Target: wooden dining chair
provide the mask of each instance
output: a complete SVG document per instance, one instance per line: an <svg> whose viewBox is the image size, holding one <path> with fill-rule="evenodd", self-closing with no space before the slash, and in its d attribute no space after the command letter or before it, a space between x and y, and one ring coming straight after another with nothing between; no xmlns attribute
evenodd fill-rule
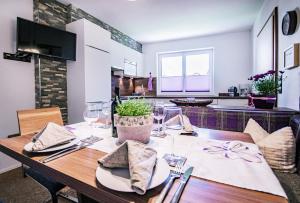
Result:
<svg viewBox="0 0 300 203"><path fill-rule="evenodd" d="M33 109L17 111L19 126L20 135L22 136L23 135L34 134L38 132L44 128L49 122L53 122L59 125L63 125L63 122L61 112L59 108L60 107L51 107L49 108Z"/></svg>
<svg viewBox="0 0 300 203"><path fill-rule="evenodd" d="M32 134L32 135L40 131L46 126L48 122L53 122L59 125L63 125L62 116L59 107L52 107L50 108L33 109L27 110L23 110L17 111L17 115L18 119L20 135L22 136ZM28 167L23 165L23 170L25 174L31 177L42 185L47 188L51 195L52 201L53 203L57 203L57 195L58 191L65 187L63 184L56 182L50 178L45 176L37 171Z"/></svg>

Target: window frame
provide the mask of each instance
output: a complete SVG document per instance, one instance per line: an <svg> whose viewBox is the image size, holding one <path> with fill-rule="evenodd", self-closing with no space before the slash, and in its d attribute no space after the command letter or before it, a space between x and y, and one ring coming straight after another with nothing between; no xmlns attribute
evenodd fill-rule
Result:
<svg viewBox="0 0 300 203"><path fill-rule="evenodd" d="M198 96L209 95L213 95L215 94L214 89L214 48L212 47L209 47L205 48L193 49L176 51L162 52L158 52L156 53L157 71L157 95L162 96ZM210 90L209 92L197 91L186 91L186 86L185 82L186 76L186 56L188 55L192 55L191 53L199 54L204 53L209 53L210 55L210 59L209 63L210 68L209 70L210 82L209 87L210 85ZM183 91L177 92L179 91L168 91L170 92L165 91L161 91L161 85L162 67L161 58L165 56L182 56L182 60L183 82Z"/></svg>

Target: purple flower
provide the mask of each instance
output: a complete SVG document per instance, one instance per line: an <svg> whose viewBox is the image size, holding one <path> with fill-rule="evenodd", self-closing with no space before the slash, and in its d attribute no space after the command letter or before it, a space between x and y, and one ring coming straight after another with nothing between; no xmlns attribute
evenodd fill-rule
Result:
<svg viewBox="0 0 300 203"><path fill-rule="evenodd" d="M254 75L256 76L253 76L254 81L257 81L259 79L259 75Z"/></svg>
<svg viewBox="0 0 300 203"><path fill-rule="evenodd" d="M265 74L273 74L277 71L272 70L270 70Z"/></svg>
<svg viewBox="0 0 300 203"><path fill-rule="evenodd" d="M258 74L257 77L257 79L261 79L261 78L265 77L265 74Z"/></svg>

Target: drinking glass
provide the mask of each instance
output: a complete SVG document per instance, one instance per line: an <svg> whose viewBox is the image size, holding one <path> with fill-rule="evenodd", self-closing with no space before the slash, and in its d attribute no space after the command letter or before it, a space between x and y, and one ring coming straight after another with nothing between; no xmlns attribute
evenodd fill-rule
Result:
<svg viewBox="0 0 300 203"><path fill-rule="evenodd" d="M111 103L113 102L109 101L106 101L108 102L104 102L102 106L102 112L104 116L105 123L106 124L102 127L106 129L109 128L110 128L111 120Z"/></svg>
<svg viewBox="0 0 300 203"><path fill-rule="evenodd" d="M98 121L100 115L101 109L101 105L103 104L99 103L86 103L86 107L83 113L83 117L85 121L90 125L88 126L93 126L94 123Z"/></svg>
<svg viewBox="0 0 300 203"><path fill-rule="evenodd" d="M166 129L170 129L174 131L171 133L170 133L172 137L171 149L171 154L167 154L167 155L165 158L171 166L172 165L176 165L177 162L182 160L183 157L179 156L177 156L174 154L174 150L175 134L176 134L174 130L178 130L178 133L180 133L180 129L181 131L183 127L182 124L182 109L178 107L165 107L164 110L164 121L165 121L164 125ZM176 116L177 118L177 119L175 118Z"/></svg>
<svg viewBox="0 0 300 203"><path fill-rule="evenodd" d="M158 125L157 135L160 135L161 134L162 124L162 123L164 119L164 105L162 104L155 104L153 107L153 115L155 120L157 121Z"/></svg>

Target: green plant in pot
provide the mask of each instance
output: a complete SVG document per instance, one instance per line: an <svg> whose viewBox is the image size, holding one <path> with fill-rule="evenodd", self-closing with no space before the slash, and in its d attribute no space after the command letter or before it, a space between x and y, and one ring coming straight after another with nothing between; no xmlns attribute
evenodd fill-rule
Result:
<svg viewBox="0 0 300 203"><path fill-rule="evenodd" d="M276 101L276 96L279 91L281 91L282 77L283 71L279 71L279 73L277 76L276 71L272 70L262 74L258 74L250 77L248 80L251 80L253 84L253 93L251 96L252 101L255 108L271 109L273 108Z"/></svg>
<svg viewBox="0 0 300 203"><path fill-rule="evenodd" d="M118 105L116 109L117 114L114 115L114 119L115 125L117 129L118 135L118 139L121 143L127 140L133 140L138 141L144 143L148 143L150 139L151 132L153 124L152 107L143 100L133 99Z"/></svg>

